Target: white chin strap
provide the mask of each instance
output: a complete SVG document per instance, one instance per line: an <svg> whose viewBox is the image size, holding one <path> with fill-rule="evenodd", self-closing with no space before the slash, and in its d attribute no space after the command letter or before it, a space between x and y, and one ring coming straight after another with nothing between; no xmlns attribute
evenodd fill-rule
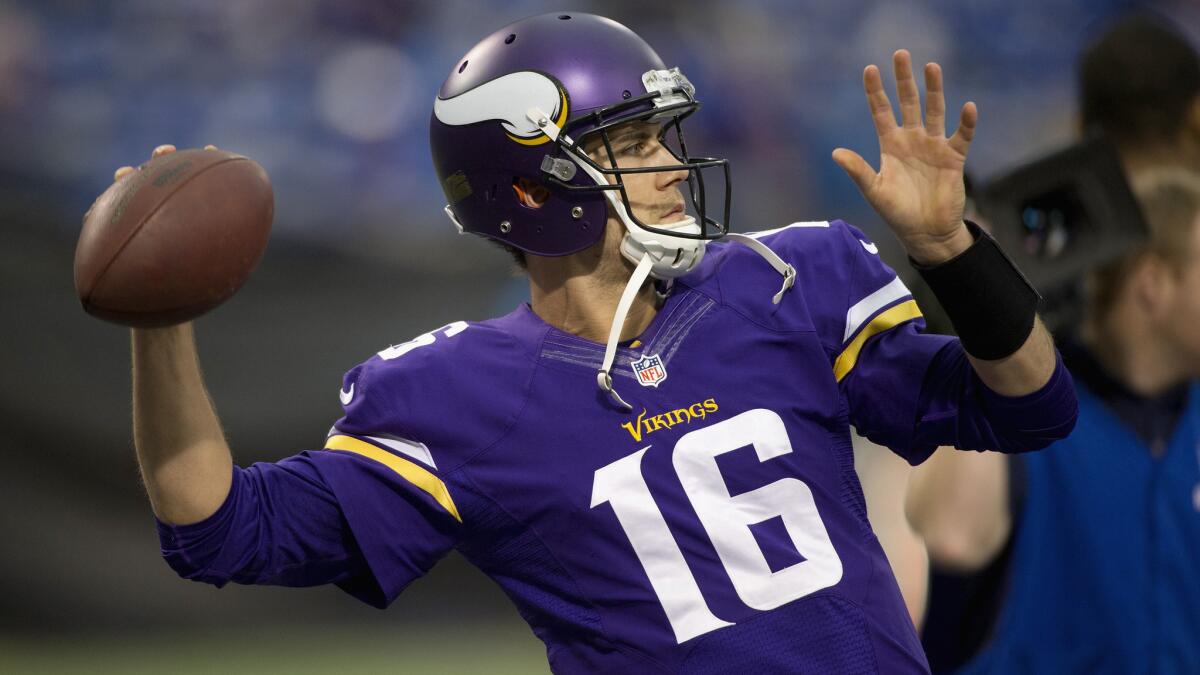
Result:
<svg viewBox="0 0 1200 675"><path fill-rule="evenodd" d="M623 400L613 387L613 381L610 374L625 319L635 297L644 283L650 275L654 262L650 254L645 254L638 263L620 298L611 326L601 367L597 374L597 383L600 389L606 392L618 406L626 410L632 410L632 406Z"/></svg>
<svg viewBox="0 0 1200 675"><path fill-rule="evenodd" d="M773 304L779 304L786 291L793 287L796 277L796 272L794 267L783 260L771 249L756 238L747 235L736 233L727 233L724 238L745 245L765 259L772 267L784 277L782 286L772 299Z"/></svg>
<svg viewBox="0 0 1200 675"><path fill-rule="evenodd" d="M657 264L653 254L647 251L643 253L621 295L610 329L603 360L597 375L597 383L600 389L608 394L614 403L626 411L631 411L632 407L614 390L611 370L626 317L634 299L644 283L650 277ZM783 276L783 284L772 300L773 304L779 304L787 290L793 287L796 276L795 268L784 261L773 251L759 240L745 235L732 233L725 237L746 246L761 256L777 271ZM631 239L628 233L622 244L622 253L628 257L630 253L626 249L626 245ZM685 240L700 242L699 257L703 255L705 240Z"/></svg>

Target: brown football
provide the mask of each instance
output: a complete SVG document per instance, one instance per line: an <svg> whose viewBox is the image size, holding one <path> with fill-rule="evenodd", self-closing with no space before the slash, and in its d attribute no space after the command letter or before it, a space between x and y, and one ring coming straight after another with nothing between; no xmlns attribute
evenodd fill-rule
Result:
<svg viewBox="0 0 1200 675"><path fill-rule="evenodd" d="M74 262L74 286L86 312L106 320L130 326L151 327L177 324L201 315L229 298L244 284L264 253L273 217L273 192L268 176L259 164L239 154L218 150L189 149L154 158L110 186L85 214Z"/></svg>

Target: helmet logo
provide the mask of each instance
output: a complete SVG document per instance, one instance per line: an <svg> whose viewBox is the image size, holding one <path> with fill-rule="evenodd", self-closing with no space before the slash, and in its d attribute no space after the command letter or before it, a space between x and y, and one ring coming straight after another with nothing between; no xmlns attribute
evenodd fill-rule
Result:
<svg viewBox="0 0 1200 675"><path fill-rule="evenodd" d="M498 120L510 139L524 145L539 145L551 141L549 137L525 113L532 107L554 112L550 114L553 124L560 128L565 124L568 114L568 102L566 94L553 79L541 73L530 71L519 71L497 78L449 99L435 98L434 114L441 123L453 126L462 126L487 121Z"/></svg>

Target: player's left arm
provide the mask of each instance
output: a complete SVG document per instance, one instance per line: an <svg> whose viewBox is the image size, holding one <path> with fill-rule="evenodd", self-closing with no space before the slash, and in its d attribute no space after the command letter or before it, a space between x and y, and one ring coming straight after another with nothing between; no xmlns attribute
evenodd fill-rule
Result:
<svg viewBox="0 0 1200 675"><path fill-rule="evenodd" d="M1036 294L1016 281L994 277L1006 271L984 268L996 258L983 249L992 242L978 242L979 232L973 233L964 222L965 194L963 170L979 113L971 101L962 107L958 129L948 139L945 134L945 104L940 67L935 62L925 65L926 107L923 123L919 95L908 52L900 49L893 57L902 122L898 126L878 68L872 64L864 71L864 87L880 144L880 169L878 173L857 153L840 147L833 152L833 159L845 170L900 241L913 262L930 279L930 274L944 278L944 288L966 292L958 277L966 270L978 281L998 281L991 289L999 293L999 306L985 307L982 301L956 316L953 307L946 307L962 338L971 365L988 389L1004 396L1015 397L1036 392L1047 384L1056 368L1057 356L1049 333L1032 313L1031 301L1036 303ZM964 322L977 322L993 320L997 326L959 326ZM944 305L954 305L956 299L938 296ZM962 297L958 304L969 304L970 298Z"/></svg>

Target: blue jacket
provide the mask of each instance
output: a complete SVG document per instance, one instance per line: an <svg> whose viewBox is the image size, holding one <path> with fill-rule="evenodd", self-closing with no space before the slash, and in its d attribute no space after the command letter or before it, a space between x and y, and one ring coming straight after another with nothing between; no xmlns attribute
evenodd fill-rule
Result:
<svg viewBox="0 0 1200 675"><path fill-rule="evenodd" d="M1072 435L1041 452L1025 455L1025 494L1015 527L1008 594L992 639L962 673L1200 674L1200 385L1191 385L1185 409L1162 455L1157 457L1077 378L1080 418Z"/></svg>

